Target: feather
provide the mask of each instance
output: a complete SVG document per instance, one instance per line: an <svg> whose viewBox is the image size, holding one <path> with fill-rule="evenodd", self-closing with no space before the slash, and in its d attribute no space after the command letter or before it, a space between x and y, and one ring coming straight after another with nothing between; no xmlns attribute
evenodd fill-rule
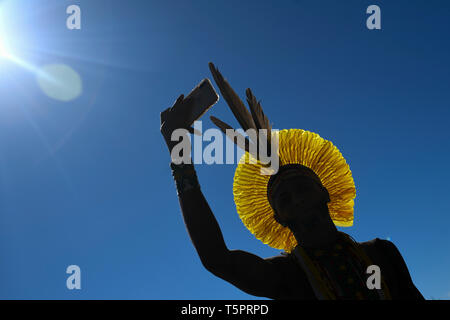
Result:
<svg viewBox="0 0 450 320"><path fill-rule="evenodd" d="M209 67L214 79L220 90L223 96L237 120L241 126L244 131L246 131L249 129L257 129L254 122L252 116L242 101L229 84L223 77L217 68L210 61Z"/></svg>
<svg viewBox="0 0 450 320"><path fill-rule="evenodd" d="M254 122L258 130L263 129L267 130L266 138L267 142L267 147L266 149L269 154L270 152L271 125L268 118L263 111L260 103L253 94L250 88L247 88L246 92L247 98L247 102L250 108L251 114L254 120ZM263 143L260 140L259 143Z"/></svg>
<svg viewBox="0 0 450 320"><path fill-rule="evenodd" d="M253 94L250 88L246 89L247 102L250 108L250 112L236 93L212 62L210 62L209 67L215 81L232 112L244 131L251 129L256 130L256 136L249 134L250 140L240 134L239 138L227 136L242 149L250 153L249 149L256 151L255 158L259 160L259 154L261 143L265 143L267 155L270 156L271 152L271 127L269 119L264 113L260 103ZM210 117L214 124L217 126L226 134L226 129L233 129L229 125L214 117ZM265 129L267 134L260 137L265 141L260 141L259 137L260 129ZM245 146L239 145L245 140ZM250 148L250 146L255 147L257 148ZM240 133L236 132L235 134L237 135Z"/></svg>
<svg viewBox="0 0 450 320"><path fill-rule="evenodd" d="M264 129L268 130L268 133L270 131L271 127L269 120L265 114L264 113L261 106L260 101L257 101L250 88L249 87L246 91L247 97L247 101L249 105L252 117L253 117L257 129Z"/></svg>
<svg viewBox="0 0 450 320"><path fill-rule="evenodd" d="M224 122L217 118L213 116L210 116L211 121L231 140L239 147L244 150L250 153L250 143L251 143L248 138L244 137L243 135L236 131L230 126ZM227 129L229 129L233 130L234 134L234 136L229 136L231 135L227 134Z"/></svg>

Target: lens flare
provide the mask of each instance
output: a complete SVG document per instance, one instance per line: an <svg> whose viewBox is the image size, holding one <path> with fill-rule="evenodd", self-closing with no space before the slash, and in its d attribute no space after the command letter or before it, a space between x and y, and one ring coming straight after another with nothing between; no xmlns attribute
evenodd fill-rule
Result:
<svg viewBox="0 0 450 320"><path fill-rule="evenodd" d="M47 65L41 68L37 74L37 82L44 93L51 98L61 101L66 102L76 99L82 92L82 81L79 74L69 66L62 64L53 64L51 65Z"/></svg>

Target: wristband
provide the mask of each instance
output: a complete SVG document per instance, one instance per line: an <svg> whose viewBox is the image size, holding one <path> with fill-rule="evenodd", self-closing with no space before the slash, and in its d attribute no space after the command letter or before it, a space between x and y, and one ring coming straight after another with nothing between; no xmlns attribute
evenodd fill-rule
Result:
<svg viewBox="0 0 450 320"><path fill-rule="evenodd" d="M177 164L171 163L170 165L172 170L172 174L176 184L178 195L180 195L185 192L192 189L196 188L200 188L197 176L193 164Z"/></svg>

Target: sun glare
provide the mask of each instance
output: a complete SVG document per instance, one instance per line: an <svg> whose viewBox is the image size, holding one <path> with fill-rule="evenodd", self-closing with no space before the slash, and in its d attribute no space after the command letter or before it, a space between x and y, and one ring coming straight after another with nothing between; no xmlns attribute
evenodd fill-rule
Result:
<svg viewBox="0 0 450 320"><path fill-rule="evenodd" d="M83 86L81 76L72 68L68 65L59 63L59 64L50 63L45 65L35 65L35 62L22 50L25 46L28 53L34 49L26 41L27 33L23 30L17 27L13 19L15 11L11 2L0 0L0 66L8 65L12 65L20 67L32 73L36 78L37 83L41 90L49 97L56 100L66 102L74 100L82 94L83 90ZM9 3L9 7L4 5Z"/></svg>
<svg viewBox="0 0 450 320"><path fill-rule="evenodd" d="M7 46L4 43L3 39L0 38L0 57L3 58L7 58L11 55L8 52Z"/></svg>
<svg viewBox="0 0 450 320"><path fill-rule="evenodd" d="M6 37L5 34L6 33L4 29L3 31L3 27L0 23L0 58L8 58L11 54L9 48L8 42Z"/></svg>

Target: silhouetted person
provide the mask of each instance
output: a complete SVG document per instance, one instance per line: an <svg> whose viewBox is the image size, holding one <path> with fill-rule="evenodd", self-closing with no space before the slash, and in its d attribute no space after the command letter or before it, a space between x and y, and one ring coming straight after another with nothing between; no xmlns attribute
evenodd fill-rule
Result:
<svg viewBox="0 0 450 320"><path fill-rule="evenodd" d="M393 243L377 238L367 242L356 244L375 265L379 266L384 285L388 287L388 294L377 289L369 290L366 285L366 280L369 275L365 273L367 266L357 260L345 247L349 240L347 235L338 231L330 216L327 204L330 200L329 194L313 171L304 166L282 168L269 182L269 201L275 213L274 219L280 224L290 229L302 250L307 253L329 278L337 293L335 299L380 299L380 297L395 299L424 299L421 294L414 285L402 256ZM171 164L176 183L180 205L187 230L203 265L210 272L249 294L274 299L327 299L327 295L321 296L311 283L311 276L299 262L294 251L282 255L264 259L248 252L228 249L218 224L199 186L193 164L185 164L177 165ZM191 124L185 122L192 108L192 103L181 95L172 107L161 113L161 131L170 152L178 142L171 141L171 133L178 128L189 128Z"/></svg>

